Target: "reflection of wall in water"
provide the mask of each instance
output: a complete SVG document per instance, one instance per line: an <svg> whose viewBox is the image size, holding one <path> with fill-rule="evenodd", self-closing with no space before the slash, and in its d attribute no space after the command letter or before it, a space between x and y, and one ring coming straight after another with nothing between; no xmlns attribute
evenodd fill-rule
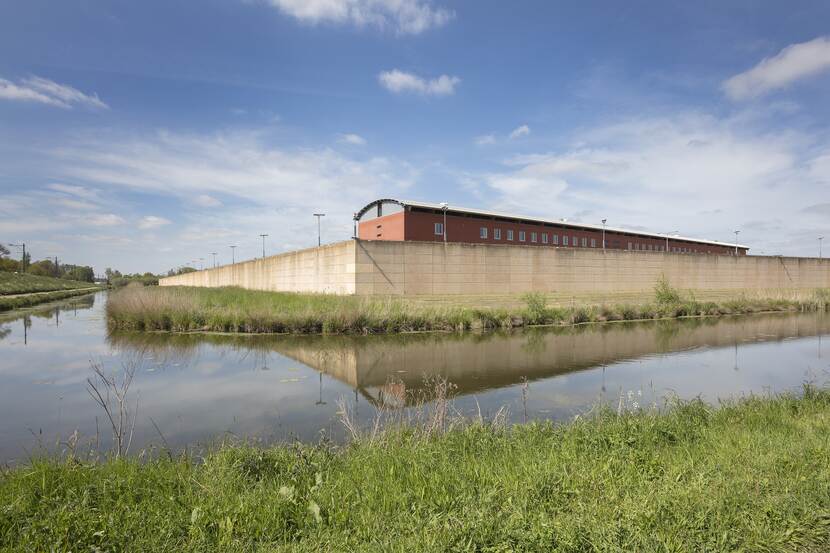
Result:
<svg viewBox="0 0 830 553"><path fill-rule="evenodd" d="M460 394L518 383L524 376L532 380L635 358L702 347L723 347L742 343L761 342L816 335L830 332L830 317L822 314L800 314L696 319L642 323L620 323L563 329L532 329L522 332L479 335L418 335L407 337L319 337L304 339L284 339L273 344L280 353L335 377L353 387L364 389L384 386L390 381L402 381L409 389L422 387L425 377L441 375L456 385Z"/></svg>

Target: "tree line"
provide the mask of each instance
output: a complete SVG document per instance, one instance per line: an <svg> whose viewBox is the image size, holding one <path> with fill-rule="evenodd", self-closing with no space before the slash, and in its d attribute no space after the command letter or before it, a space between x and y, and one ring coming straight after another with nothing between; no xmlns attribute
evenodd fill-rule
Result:
<svg viewBox="0 0 830 553"><path fill-rule="evenodd" d="M78 265L66 263L59 263L57 259L45 259L32 262L30 253L26 252L19 261L10 257L10 250L4 245L0 243L0 271L26 273L41 276L45 276L87 282L94 282L95 276L93 268L89 266Z"/></svg>

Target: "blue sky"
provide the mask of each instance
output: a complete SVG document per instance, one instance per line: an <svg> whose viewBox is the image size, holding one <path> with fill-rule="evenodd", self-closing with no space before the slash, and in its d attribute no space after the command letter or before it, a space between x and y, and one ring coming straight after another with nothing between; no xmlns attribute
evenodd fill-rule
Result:
<svg viewBox="0 0 830 553"><path fill-rule="evenodd" d="M231 244L237 245L237 259L261 254L260 233L267 233L268 254L316 244L315 212L325 212L323 239L330 242L351 236L351 213L376 197L400 197L596 223L604 217L613 225L729 241L735 228L754 254L817 255L817 236L830 235L830 5L826 2L583 2L579 3L416 0L208 0L197 2L11 1L0 6L0 243L25 241L35 258L56 255L67 261L130 271L163 271L201 258L229 262Z"/></svg>

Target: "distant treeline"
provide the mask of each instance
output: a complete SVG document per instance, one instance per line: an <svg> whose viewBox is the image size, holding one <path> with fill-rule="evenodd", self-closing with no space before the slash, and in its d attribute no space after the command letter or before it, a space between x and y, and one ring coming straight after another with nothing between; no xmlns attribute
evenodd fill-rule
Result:
<svg viewBox="0 0 830 553"><path fill-rule="evenodd" d="M85 282L94 282L95 276L93 267L60 263L56 264L54 259L46 259L32 262L28 251L23 258L19 260L9 258L10 252L4 245L0 244L0 271L24 273L40 276L46 276Z"/></svg>
<svg viewBox="0 0 830 553"><path fill-rule="evenodd" d="M161 275L156 275L150 272L129 274L122 274L120 271L107 268L105 272L107 278L110 284L114 287L122 287L134 282L147 286L157 285ZM167 276L174 276L180 274L192 272L197 270L190 267L181 267L176 269L172 269L167 272Z"/></svg>

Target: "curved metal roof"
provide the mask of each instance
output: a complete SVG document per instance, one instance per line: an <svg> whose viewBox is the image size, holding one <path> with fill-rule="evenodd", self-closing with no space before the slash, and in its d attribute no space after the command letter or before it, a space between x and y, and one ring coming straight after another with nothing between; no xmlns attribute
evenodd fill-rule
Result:
<svg viewBox="0 0 830 553"><path fill-rule="evenodd" d="M569 228L595 230L601 231L604 226L586 223L575 223L559 220L555 220L469 208L462 207L445 204L445 205L419 201L403 200L391 198L381 198L370 203L354 214L354 219L358 220L372 208L382 203L392 203L407 207L414 207L441 211L445 209L449 213L457 213L537 223L544 223ZM674 240L729 247L749 250L749 246L740 244L694 238L675 235L646 232L616 227L605 226L606 232L611 232L653 238Z"/></svg>

